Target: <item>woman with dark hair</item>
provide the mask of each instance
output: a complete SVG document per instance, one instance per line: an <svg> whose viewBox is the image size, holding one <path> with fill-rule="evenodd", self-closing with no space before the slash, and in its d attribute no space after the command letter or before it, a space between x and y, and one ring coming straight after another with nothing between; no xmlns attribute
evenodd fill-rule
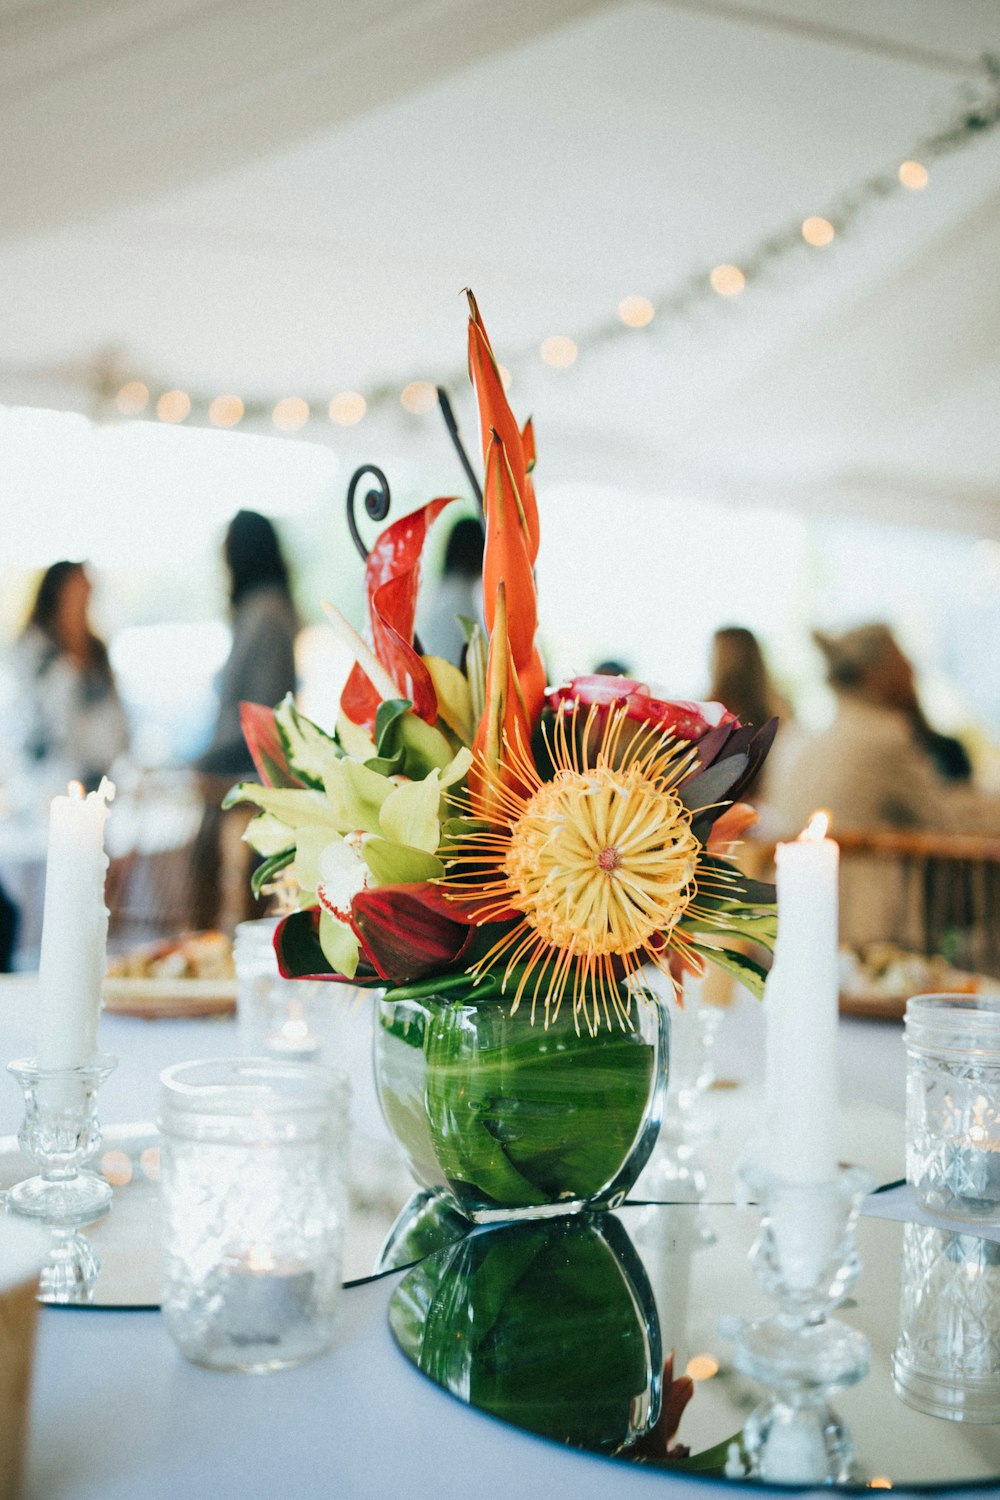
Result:
<svg viewBox="0 0 1000 1500"><path fill-rule="evenodd" d="M84 563L61 560L50 566L41 578L26 624L15 648L14 665L19 679L20 753L28 771L40 772L53 787L75 778L91 790L129 744L128 723L117 692L106 646L91 627L88 611L92 588Z"/></svg>
<svg viewBox="0 0 1000 1500"><path fill-rule="evenodd" d="M276 531L269 519L256 512L240 510L229 525L224 542L224 556L229 576L232 637L231 651L217 681L218 709L211 743L194 765L200 776L205 807L193 855L193 920L195 927L231 929L237 921L253 914L248 895L247 846L239 841L247 822L244 809L222 812L220 802L232 782L255 776L255 769L240 728L240 703L246 701L273 706L296 687L294 646L299 624L291 593L289 574Z"/></svg>
<svg viewBox="0 0 1000 1500"><path fill-rule="evenodd" d="M720 702L742 722L759 729L774 715L785 720L791 716L789 706L773 687L759 642L754 634L746 627L726 626L716 630L713 639L711 659L711 683L707 695L709 700Z"/></svg>
<svg viewBox="0 0 1000 1500"><path fill-rule="evenodd" d="M197 770L222 777L235 778L253 773L253 765L240 728L240 702L250 701L272 706L295 688L294 644L299 624L292 599L288 570L275 529L269 519L259 513L240 510L229 525L224 542L224 557L229 575L232 634L231 651L218 679L218 713L210 745L196 763Z"/></svg>

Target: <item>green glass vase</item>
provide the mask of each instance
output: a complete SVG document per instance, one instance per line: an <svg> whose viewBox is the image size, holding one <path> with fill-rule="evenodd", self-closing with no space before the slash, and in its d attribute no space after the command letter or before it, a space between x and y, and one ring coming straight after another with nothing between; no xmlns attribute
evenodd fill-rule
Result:
<svg viewBox="0 0 1000 1500"><path fill-rule="evenodd" d="M420 1186L450 1195L466 1217L482 1222L614 1206L623 1201L648 1159L658 1133L667 1073L669 1019L654 996L633 999L634 1029L577 1033L569 1006L547 1029L494 998L475 998L471 984L466 992L379 1001L375 1033L375 1073L383 1114Z"/></svg>

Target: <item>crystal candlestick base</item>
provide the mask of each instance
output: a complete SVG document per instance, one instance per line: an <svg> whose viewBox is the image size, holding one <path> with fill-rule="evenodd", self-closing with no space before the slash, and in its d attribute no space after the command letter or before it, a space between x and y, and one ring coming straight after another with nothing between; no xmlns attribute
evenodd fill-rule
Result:
<svg viewBox="0 0 1000 1500"><path fill-rule="evenodd" d="M88 1240L71 1225L52 1226L49 1256L40 1273L38 1300L46 1304L85 1305L92 1302L100 1269L100 1262Z"/></svg>
<svg viewBox="0 0 1000 1500"><path fill-rule="evenodd" d="M741 1372L771 1387L774 1393L753 1412L744 1428L743 1445L753 1476L770 1482L803 1483L844 1482L849 1476L853 1452L850 1436L828 1404L827 1395L855 1383L868 1372L869 1342L860 1332L829 1316L852 1288L860 1268L853 1237L861 1201L873 1184L865 1173L849 1169L828 1183L799 1185L750 1169L741 1174L762 1209L760 1229L750 1259L761 1286L780 1304L777 1313L742 1325L738 1331L735 1361Z"/></svg>
<svg viewBox="0 0 1000 1500"><path fill-rule="evenodd" d="M39 1068L34 1058L12 1062L8 1068L25 1092L25 1116L18 1138L21 1149L39 1168L38 1174L11 1188L7 1198L8 1210L58 1226L71 1226L90 1222L106 1214L112 1203L111 1185L91 1172L81 1170L101 1146L101 1129L95 1113L97 1091L118 1062L113 1056L99 1055L87 1066L72 1068Z"/></svg>

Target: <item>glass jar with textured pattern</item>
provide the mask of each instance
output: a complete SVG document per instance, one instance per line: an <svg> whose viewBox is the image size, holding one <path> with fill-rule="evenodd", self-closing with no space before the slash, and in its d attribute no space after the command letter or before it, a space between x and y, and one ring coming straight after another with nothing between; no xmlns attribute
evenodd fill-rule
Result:
<svg viewBox="0 0 1000 1500"><path fill-rule="evenodd" d="M300 1363L327 1349L334 1338L334 1315L340 1288L346 1206L347 1078L314 1064L247 1058L181 1064L167 1069L161 1079L162 1188L165 1246L162 1310L167 1327L184 1355L196 1363L219 1369L266 1371Z"/></svg>
<svg viewBox="0 0 1000 1500"><path fill-rule="evenodd" d="M900 1330L892 1362L893 1381L900 1398L917 1410L949 1420L992 1424L1000 1421L1000 1243L974 1235L908 1222L903 1229Z"/></svg>
<svg viewBox="0 0 1000 1500"><path fill-rule="evenodd" d="M1000 1214L1000 998L940 994L917 996L907 1002L905 1036L908 1058L907 1087L907 1177L922 1207L933 1213L973 1220L995 1220Z"/></svg>

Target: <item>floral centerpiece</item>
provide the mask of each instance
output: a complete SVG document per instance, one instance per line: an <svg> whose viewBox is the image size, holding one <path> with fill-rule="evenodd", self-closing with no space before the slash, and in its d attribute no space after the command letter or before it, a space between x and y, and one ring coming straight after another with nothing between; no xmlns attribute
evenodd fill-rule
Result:
<svg viewBox="0 0 1000 1500"><path fill-rule="evenodd" d="M644 968L668 975L719 964L760 993L765 971L747 947L773 947L775 919L772 888L745 879L727 855L754 813L738 800L766 756L776 725L753 731L717 705L672 701L622 677L579 677L550 690L537 644L534 567L539 545L533 429L515 421L476 303L470 292L469 362L479 404L485 465L483 602L487 635L469 621L464 669L419 652L413 637L421 554L429 527L450 501L440 498L385 528L367 559L368 644L334 612L356 655L335 734L324 733L287 700L277 708L244 704L243 727L263 784L243 783L227 799L257 805L246 838L264 860L253 879L258 890L285 870L293 875L300 908L282 921L274 941L283 974L381 990L376 1054L383 1107L422 1183L447 1188L468 1212L486 1214L559 1203L607 1202L624 1195L653 1146L666 1061L663 1010L642 984Z"/></svg>

